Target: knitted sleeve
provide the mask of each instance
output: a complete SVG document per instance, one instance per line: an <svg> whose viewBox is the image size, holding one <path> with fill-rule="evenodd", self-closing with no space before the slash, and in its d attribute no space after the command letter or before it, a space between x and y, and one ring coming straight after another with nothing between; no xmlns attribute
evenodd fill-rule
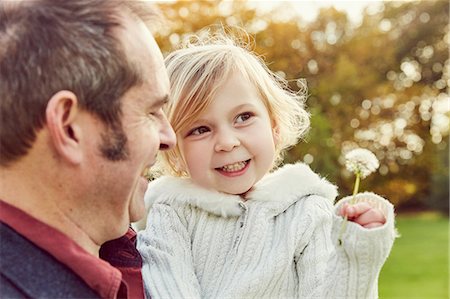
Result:
<svg viewBox="0 0 450 299"><path fill-rule="evenodd" d="M138 233L138 243L137 247L143 258L143 264L142 273L146 296L148 298L200 298L200 287L194 271L191 249L190 237L186 229L175 210L167 204L154 204L149 214L146 229Z"/></svg>
<svg viewBox="0 0 450 299"><path fill-rule="evenodd" d="M367 229L356 223L352 222L348 222L340 245L338 240L342 225L343 219L337 212L343 203L350 200L351 197L344 198L336 204L333 217L332 240L336 248L336 257L335 269L329 269L330 276L335 277L336 283L335 289L341 289L340 293L343 297L350 298L378 298L378 279L381 269L391 250L396 236L397 236L394 224L394 209L392 204L385 199L373 193L365 192L356 195L355 202L368 202L371 206L379 208L384 214L386 218L386 223L381 227ZM335 297L333 290L329 290L329 297ZM339 277L345 276L345 281L339 281ZM336 287L338 283L341 287Z"/></svg>
<svg viewBox="0 0 450 299"><path fill-rule="evenodd" d="M336 214L316 197L318 203L309 214L314 215L315 219L311 219L311 235L308 244L299 255L297 263L297 270L300 281L299 290L300 298L378 298L378 277L382 267L391 249L395 237L393 207L388 201L374 194L365 194L357 199L371 202L371 204L377 205L386 213L387 221L382 227L367 229L353 222L348 223L341 246L338 242L338 236L343 219ZM335 206L335 212L339 207L342 201Z"/></svg>

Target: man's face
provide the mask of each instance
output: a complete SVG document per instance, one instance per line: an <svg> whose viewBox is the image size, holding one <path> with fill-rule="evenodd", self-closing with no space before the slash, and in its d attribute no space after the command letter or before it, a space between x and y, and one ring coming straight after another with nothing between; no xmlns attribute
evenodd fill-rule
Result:
<svg viewBox="0 0 450 299"><path fill-rule="evenodd" d="M103 217L105 229L116 235L118 229L123 234L130 222L136 221L143 217L145 211L143 198L147 185L147 180L144 176L148 168L154 164L158 150L162 148L166 149L175 146L175 135L161 109L169 97L169 82L161 53L153 37L144 25L128 20L124 30L119 35L124 44L126 55L141 66L143 81L142 85L136 86L127 91L121 100L122 112L122 128L106 129L104 124L96 123L96 148L91 147L95 153L91 156L90 166L95 177L90 177L96 183L91 187L96 188L96 198L94 199L99 217ZM114 150L121 159L115 161L107 153Z"/></svg>

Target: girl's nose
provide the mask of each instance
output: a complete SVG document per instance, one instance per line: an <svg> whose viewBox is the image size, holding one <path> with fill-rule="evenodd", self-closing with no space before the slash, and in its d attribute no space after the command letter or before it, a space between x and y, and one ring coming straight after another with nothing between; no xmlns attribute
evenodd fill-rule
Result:
<svg viewBox="0 0 450 299"><path fill-rule="evenodd" d="M216 152L225 151L230 151L234 149L236 147L240 145L240 141L239 139L234 133L229 130L222 132L217 135L215 146L214 148Z"/></svg>

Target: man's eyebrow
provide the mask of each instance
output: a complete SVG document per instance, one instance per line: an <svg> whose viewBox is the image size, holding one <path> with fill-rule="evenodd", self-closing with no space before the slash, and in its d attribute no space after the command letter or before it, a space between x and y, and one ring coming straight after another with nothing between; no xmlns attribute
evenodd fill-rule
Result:
<svg viewBox="0 0 450 299"><path fill-rule="evenodd" d="M168 103L170 98L168 94L166 94L166 95L162 97L155 100L152 105L153 107L158 106L163 106Z"/></svg>

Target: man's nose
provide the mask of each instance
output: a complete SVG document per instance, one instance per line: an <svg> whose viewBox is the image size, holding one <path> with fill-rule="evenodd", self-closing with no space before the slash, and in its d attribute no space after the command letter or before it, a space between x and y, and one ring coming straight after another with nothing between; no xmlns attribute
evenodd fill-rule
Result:
<svg viewBox="0 0 450 299"><path fill-rule="evenodd" d="M171 149L175 146L176 142L176 135L172 127L167 119L165 115L164 116L163 123L161 128L160 131L160 150L166 150Z"/></svg>

